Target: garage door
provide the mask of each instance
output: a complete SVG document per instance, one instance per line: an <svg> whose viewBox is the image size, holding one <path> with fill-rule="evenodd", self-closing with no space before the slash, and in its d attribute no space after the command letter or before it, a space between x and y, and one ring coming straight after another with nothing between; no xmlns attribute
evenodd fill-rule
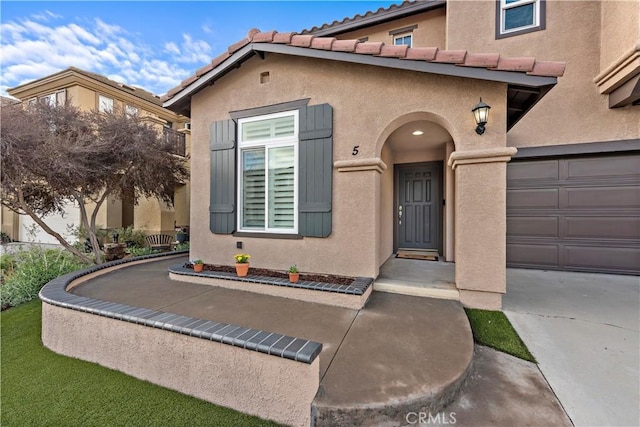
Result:
<svg viewBox="0 0 640 427"><path fill-rule="evenodd" d="M69 233L69 226L78 226L80 223L80 217L79 208L72 203L68 203L65 207L65 215L56 214L45 217L44 222L55 231L63 236L67 241L74 242L72 233ZM20 241L25 242L31 242L60 244L55 238L47 233L39 226L35 222L32 218L27 215L20 215Z"/></svg>
<svg viewBox="0 0 640 427"><path fill-rule="evenodd" d="M507 265L513 267L634 274L640 274L640 154L612 156L580 157L523 161L514 161L508 164L507 180Z"/></svg>

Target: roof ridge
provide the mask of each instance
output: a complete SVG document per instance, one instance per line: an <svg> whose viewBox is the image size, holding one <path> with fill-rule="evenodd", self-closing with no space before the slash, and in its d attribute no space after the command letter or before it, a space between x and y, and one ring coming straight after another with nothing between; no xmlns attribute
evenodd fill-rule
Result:
<svg viewBox="0 0 640 427"><path fill-rule="evenodd" d="M563 75L566 66L566 62L546 61L538 61L533 57L513 57L503 56L498 53L470 53L466 50L442 50L437 47L415 47L387 45L383 42L374 42L354 40L339 40L333 37L321 37L310 34L298 34L294 32L280 33L274 30L262 32L252 27L245 38L229 46L227 50L215 58L210 63L199 69L190 77L184 80L177 86L170 90L159 99L164 102L170 99L183 89L197 80L202 76L222 64L236 52L251 43L261 44L265 43L276 44L284 44L300 48L332 51L362 55L370 55L408 61L420 61L449 64L466 67L484 68L488 70L518 72L533 76L552 77L559 77Z"/></svg>

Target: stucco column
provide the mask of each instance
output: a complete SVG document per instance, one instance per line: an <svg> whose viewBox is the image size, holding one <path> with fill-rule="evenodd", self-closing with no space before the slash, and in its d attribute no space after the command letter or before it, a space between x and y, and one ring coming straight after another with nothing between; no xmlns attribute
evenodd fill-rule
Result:
<svg viewBox="0 0 640 427"><path fill-rule="evenodd" d="M506 164L517 151L514 147L503 147L457 152L451 154L448 162L455 172L456 187L455 242L456 272L456 284L460 292L460 300L465 306L499 311L502 307L502 296L506 291Z"/></svg>

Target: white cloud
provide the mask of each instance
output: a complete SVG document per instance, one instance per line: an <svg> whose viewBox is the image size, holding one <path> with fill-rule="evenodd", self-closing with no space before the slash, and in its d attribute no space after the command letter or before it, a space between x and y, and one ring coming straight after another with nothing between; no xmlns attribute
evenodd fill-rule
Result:
<svg viewBox="0 0 640 427"><path fill-rule="evenodd" d="M169 41L159 46L151 46L121 26L105 22L99 18L89 21L70 21L61 16L46 11L35 16L0 23L0 56L2 60L2 74L0 78L0 93L6 93L6 89L37 79L73 66L105 75L120 82L141 87L159 95L165 92L193 73L194 69L211 60L211 47L206 41L194 38L189 34L182 34L181 41ZM49 22L55 18L55 25Z"/></svg>
<svg viewBox="0 0 640 427"><path fill-rule="evenodd" d="M169 42L164 45L164 48L166 52L178 55L180 54L180 50L177 45L173 42Z"/></svg>
<svg viewBox="0 0 640 427"><path fill-rule="evenodd" d="M204 24L203 24L201 28L204 33L208 34L212 34L213 32L213 30L208 23Z"/></svg>
<svg viewBox="0 0 640 427"><path fill-rule="evenodd" d="M31 18L42 21L47 22L53 19L59 19L63 17L48 10L47 10L42 13L32 15Z"/></svg>

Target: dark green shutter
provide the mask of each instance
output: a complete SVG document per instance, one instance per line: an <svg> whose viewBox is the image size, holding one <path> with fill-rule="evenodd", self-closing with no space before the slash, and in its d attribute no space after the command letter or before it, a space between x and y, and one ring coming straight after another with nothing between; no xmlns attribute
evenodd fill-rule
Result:
<svg viewBox="0 0 640 427"><path fill-rule="evenodd" d="M235 189L236 175L236 123L232 120L225 120L212 123L210 130L210 147L211 151L210 158L210 231L218 234L230 234L234 232L236 227L236 193Z"/></svg>
<svg viewBox="0 0 640 427"><path fill-rule="evenodd" d="M299 230L300 235L308 237L328 237L332 230L332 177L333 165L332 142L332 107L327 104L304 107L299 110L299 138L300 142L299 157Z"/></svg>

